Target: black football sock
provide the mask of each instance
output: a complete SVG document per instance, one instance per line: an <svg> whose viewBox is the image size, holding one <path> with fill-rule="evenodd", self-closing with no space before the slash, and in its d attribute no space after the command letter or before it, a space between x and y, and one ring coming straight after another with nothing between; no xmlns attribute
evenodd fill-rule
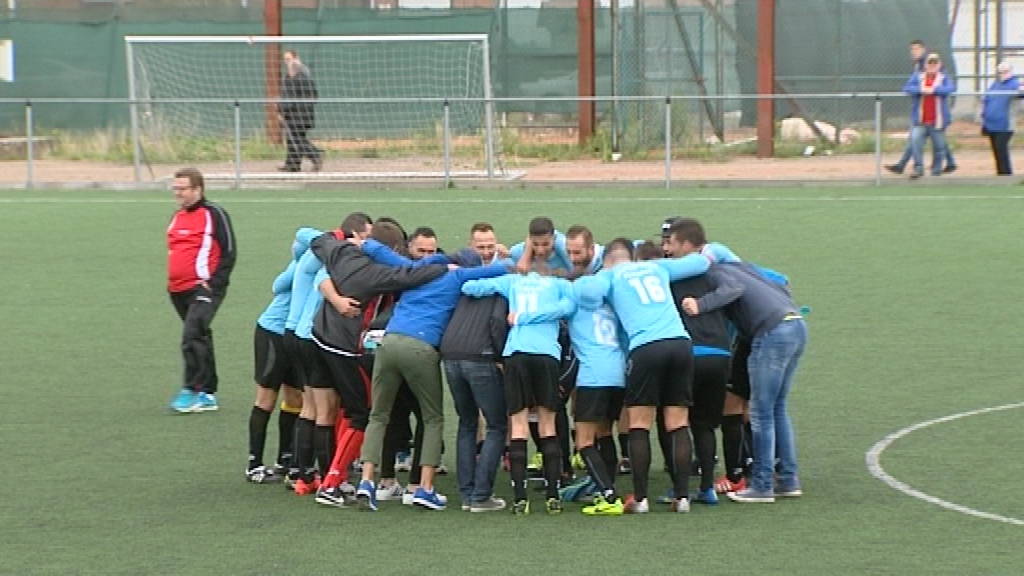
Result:
<svg viewBox="0 0 1024 576"><path fill-rule="evenodd" d="M271 413L257 406L253 406L251 412L249 422L249 455L248 470L263 465L263 456L266 440L266 433Z"/></svg>
<svg viewBox="0 0 1024 576"><path fill-rule="evenodd" d="M670 436L664 427L661 419L659 417L657 424L658 438L659 446L663 460L665 470L671 473L672 467L671 463L674 456L671 449Z"/></svg>
<svg viewBox="0 0 1024 576"><path fill-rule="evenodd" d="M335 451L335 427L332 425L321 425L317 424L315 429L314 442L314 452L321 478L324 478L329 471L330 467Z"/></svg>
<svg viewBox="0 0 1024 576"><path fill-rule="evenodd" d="M649 430L643 429L631 429L629 433L629 448L635 499L638 503L648 497L648 484L651 460Z"/></svg>
<svg viewBox="0 0 1024 576"><path fill-rule="evenodd" d="M618 437L618 443L622 459L629 459L629 433L619 433L617 437Z"/></svg>
<svg viewBox="0 0 1024 576"><path fill-rule="evenodd" d="M561 467L564 474L571 474L572 470L570 440L570 427L566 409L564 406L556 414L556 434L562 460Z"/></svg>
<svg viewBox="0 0 1024 576"><path fill-rule="evenodd" d="M754 458L753 453L753 437L751 424L749 421L744 423L743 430L743 438L742 447L743 449L741 461L743 466L743 475L748 477L751 475L751 471Z"/></svg>
<svg viewBox="0 0 1024 576"><path fill-rule="evenodd" d="M546 498L559 498L559 490L563 471L562 468L563 461L559 439L555 437L541 438L541 450L543 458L543 465L544 475L546 482Z"/></svg>
<svg viewBox="0 0 1024 576"><path fill-rule="evenodd" d="M692 447L689 428L685 426L668 433L668 441L672 454L673 482L674 494L677 499L688 499L689 495L688 488L691 469L692 453Z"/></svg>
<svg viewBox="0 0 1024 576"><path fill-rule="evenodd" d="M608 475L610 483L614 485L618 467L618 462L615 443L612 436L607 436L595 439L595 445L605 465Z"/></svg>
<svg viewBox="0 0 1024 576"><path fill-rule="evenodd" d="M288 468L293 457L293 448L295 425L298 416L296 413L282 409L279 413L278 425L279 427L279 448L278 452L277 463Z"/></svg>
<svg viewBox="0 0 1024 576"><path fill-rule="evenodd" d="M722 421L722 434L723 454L726 476L730 482L738 482L743 476L744 465L742 460L743 444L743 415L725 415Z"/></svg>
<svg viewBox="0 0 1024 576"><path fill-rule="evenodd" d="M509 451L510 469L510 474L512 481L515 501L527 500L527 477L526 473L527 455L527 440L514 439L510 441Z"/></svg>
<svg viewBox="0 0 1024 576"><path fill-rule="evenodd" d="M701 469L700 478L700 490L703 491L713 488L714 482L714 475L716 444L716 437L714 428L703 426L691 428L693 436L694 450Z"/></svg>
<svg viewBox="0 0 1024 576"><path fill-rule="evenodd" d="M298 472L301 478L308 482L312 480L314 452L313 453L315 421L299 417L297 421L296 426L296 442L295 459Z"/></svg>
<svg viewBox="0 0 1024 576"><path fill-rule="evenodd" d="M582 449L580 452L591 478L595 483L602 494L608 502L614 502L616 498L614 484L614 479L607 467L607 463L600 453L596 446L590 446Z"/></svg>

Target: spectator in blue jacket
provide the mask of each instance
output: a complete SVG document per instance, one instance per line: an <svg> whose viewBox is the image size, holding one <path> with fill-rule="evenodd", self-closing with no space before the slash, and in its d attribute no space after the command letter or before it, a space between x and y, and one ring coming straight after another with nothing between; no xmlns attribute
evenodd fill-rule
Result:
<svg viewBox="0 0 1024 576"><path fill-rule="evenodd" d="M905 85L904 90L912 99L911 113L912 129L911 134L914 168L911 179L922 177L924 170L923 157L924 140L931 139L933 151L932 176L941 176L947 149L945 131L951 120L951 115L948 98L955 90L952 80L942 71L941 59L937 53L930 53L926 59L925 70L921 72L915 71Z"/></svg>
<svg viewBox="0 0 1024 576"><path fill-rule="evenodd" d="M910 57L913 64L913 71L919 73L924 73L926 66L926 62L928 51L922 40L914 40L910 42ZM902 174L907 164L912 158L913 149L909 138L907 144L901 157L897 163L886 165L885 168L889 171L896 174ZM955 159L950 148L947 145L945 157L945 164L941 173L948 174L956 171L957 167ZM940 72L945 72L945 68L940 66Z"/></svg>
<svg viewBox="0 0 1024 576"><path fill-rule="evenodd" d="M1012 175L1012 170L1009 146L1015 127L1015 100L1024 97L1019 79L1014 76L1012 67L1004 61L997 66L997 79L992 83L983 99L981 117L983 134L989 137L996 164L997 175Z"/></svg>

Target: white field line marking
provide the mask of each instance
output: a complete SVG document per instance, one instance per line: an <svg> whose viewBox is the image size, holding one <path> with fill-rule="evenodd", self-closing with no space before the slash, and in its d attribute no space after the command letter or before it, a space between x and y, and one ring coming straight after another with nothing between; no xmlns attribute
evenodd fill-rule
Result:
<svg viewBox="0 0 1024 576"><path fill-rule="evenodd" d="M577 203L606 204L649 202L809 202L867 202L959 201L1024 200L1024 195L963 195L885 196L795 197L769 196L759 197L688 197L684 196L660 197L612 197L602 198L580 197L547 198L499 197L437 197L433 198L415 197L391 197L383 196L363 198L347 197L343 195L333 198L293 197L266 197L251 197L233 198L229 196L221 197L217 201L226 204L269 204L292 203L298 204L355 203L468 204L573 204ZM0 197L0 203L15 204L19 203L32 204L66 204L173 203L173 198L108 197L104 198L72 197L52 198L26 196L22 197Z"/></svg>
<svg viewBox="0 0 1024 576"><path fill-rule="evenodd" d="M963 412L922 422L906 427L887 436L875 444L866 454L866 461L867 467L871 474L890 487L913 497L949 510L984 519L1013 525L1024 526L1024 520L977 510L941 499L918 490L888 474L882 467L880 463L881 456L886 449L897 440L921 429L969 417L1024 407L1024 402L998 406Z"/></svg>

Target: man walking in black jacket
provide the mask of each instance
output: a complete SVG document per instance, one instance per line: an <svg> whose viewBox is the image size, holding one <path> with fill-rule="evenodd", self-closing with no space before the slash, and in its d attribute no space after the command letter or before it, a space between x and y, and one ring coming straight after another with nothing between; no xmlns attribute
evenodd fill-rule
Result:
<svg viewBox="0 0 1024 576"><path fill-rule="evenodd" d="M505 507L505 502L493 497L493 487L497 469L505 447L507 431L507 412L500 361L508 331L508 305L506 300L499 296L476 298L461 296L439 346L445 373L459 419L456 452L456 473L463 509L469 508L471 512L499 511ZM476 448L480 412L486 421L486 432L478 457Z"/></svg>
<svg viewBox="0 0 1024 576"><path fill-rule="evenodd" d="M287 154L284 165L279 170L285 172L300 172L303 158L308 158L313 162L314 170L318 172L322 166L321 153L307 138L307 132L315 127L315 102L318 97L317 89L308 69L301 61L295 51L289 50L284 53L284 60L286 67L286 75L283 82L282 102L279 106L279 120L283 123L286 133Z"/></svg>

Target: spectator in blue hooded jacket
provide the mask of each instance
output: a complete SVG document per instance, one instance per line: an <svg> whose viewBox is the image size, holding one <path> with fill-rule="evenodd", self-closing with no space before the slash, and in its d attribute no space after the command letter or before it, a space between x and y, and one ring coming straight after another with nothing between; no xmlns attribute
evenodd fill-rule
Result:
<svg viewBox="0 0 1024 576"><path fill-rule="evenodd" d="M910 140L913 152L914 170L910 178L915 179L921 177L924 171L923 158L924 140L931 139L933 149L932 176L941 176L947 148L945 131L951 121L951 114L948 98L955 90L952 80L942 70L941 60L938 54L932 53L926 58L925 70L921 72L915 71L905 85L903 90L912 98L911 117L913 127Z"/></svg>
<svg viewBox="0 0 1024 576"><path fill-rule="evenodd" d="M989 137L996 164L997 175L1012 175L1012 170L1009 146L1015 127L1015 100L1024 97L1019 79L1014 76L1012 68L1006 61L997 65L997 77L988 90L982 101L982 133Z"/></svg>

